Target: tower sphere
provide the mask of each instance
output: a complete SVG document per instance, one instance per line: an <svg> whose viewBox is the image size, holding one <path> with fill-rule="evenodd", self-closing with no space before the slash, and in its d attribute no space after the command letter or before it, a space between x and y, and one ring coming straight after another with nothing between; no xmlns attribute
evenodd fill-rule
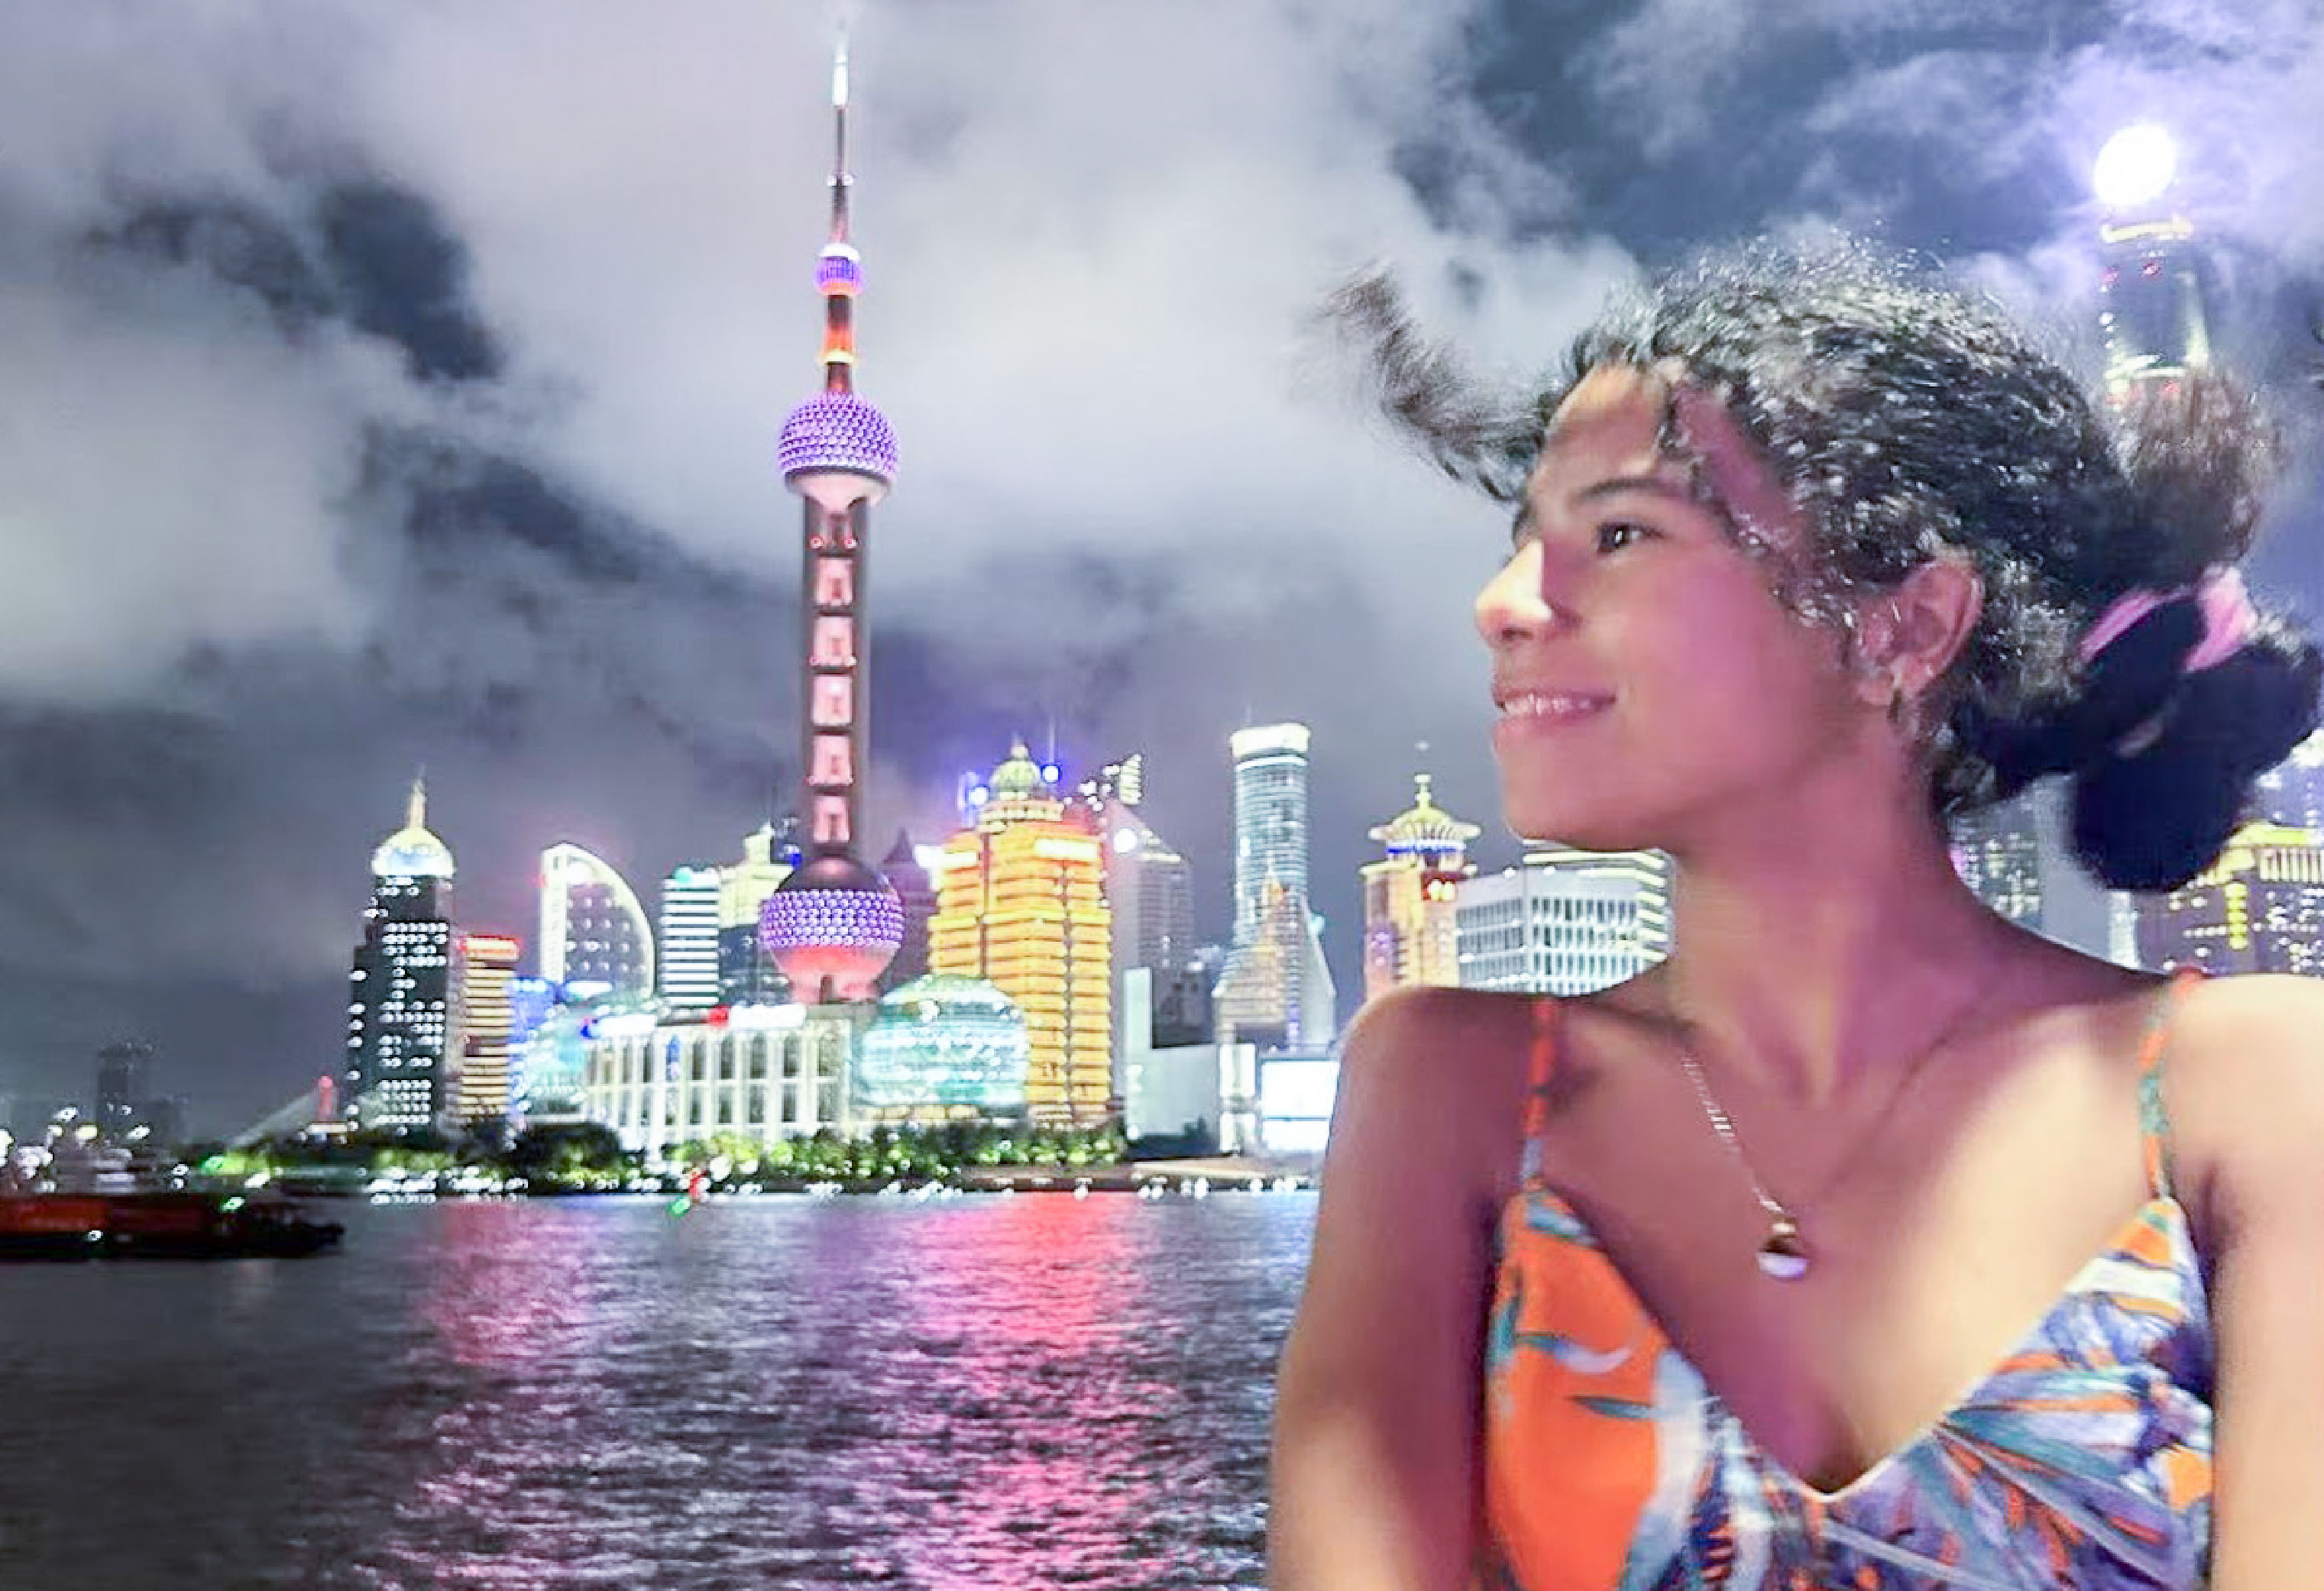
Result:
<svg viewBox="0 0 2324 1591"><path fill-rule="evenodd" d="M816 858L790 874L765 901L760 917L760 941L788 978L797 997L811 1002L820 999L826 987L841 1001L876 998L875 981L893 959L903 940L903 910L895 890L875 872L848 855L832 854Z"/></svg>
<svg viewBox="0 0 2324 1591"><path fill-rule="evenodd" d="M2116 132L2101 149L2093 168L2093 187L2098 199L2111 210L2134 210L2153 203L2169 189L2177 173L2178 150L2171 133L2156 124L2136 124Z"/></svg>
<svg viewBox="0 0 2324 1591"><path fill-rule="evenodd" d="M885 495L899 464L896 437L887 419L874 405L849 391L825 391L794 409L780 429L778 461L788 488L830 511L841 511L859 502L875 502Z"/></svg>

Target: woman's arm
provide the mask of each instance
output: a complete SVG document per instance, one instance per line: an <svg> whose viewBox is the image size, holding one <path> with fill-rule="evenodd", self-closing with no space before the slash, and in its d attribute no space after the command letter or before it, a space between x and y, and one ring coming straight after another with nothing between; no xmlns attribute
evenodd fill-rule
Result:
<svg viewBox="0 0 2324 1591"><path fill-rule="evenodd" d="M1477 1018L1479 996L1434 989L1402 992L1369 1004L1347 1037L1305 1295L1281 1364L1277 1384L1269 1529L1270 1583L1275 1591L1456 1591L1468 1584L1477 1531L1481 1334L1489 1285L1492 1154L1516 1158L1521 1124L1513 1095L1498 1134L1478 1128L1500 1116L1496 1069L1480 1063L1495 1046Z"/></svg>
<svg viewBox="0 0 2324 1591"><path fill-rule="evenodd" d="M2214 1591L2263 1591L2319 1578L2319 1527L2324 1527L2324 982L2290 977L2228 979L2204 990L2218 1012L2203 1047L2209 1099L2200 1111L2214 1126L2217 1157L2210 1211L2218 1376L2216 1402Z"/></svg>

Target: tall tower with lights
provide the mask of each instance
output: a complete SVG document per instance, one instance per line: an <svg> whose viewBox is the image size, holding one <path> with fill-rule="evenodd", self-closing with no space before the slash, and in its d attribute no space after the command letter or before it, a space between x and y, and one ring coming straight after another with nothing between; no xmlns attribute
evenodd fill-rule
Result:
<svg viewBox="0 0 2324 1591"><path fill-rule="evenodd" d="M835 146L829 240L817 258L816 280L825 308L822 391L790 412L781 429L778 457L787 486L803 499L801 735L804 862L767 899L759 920L762 942L803 1002L867 1001L876 998L875 981L897 952L904 932L899 896L859 855L861 779L868 748L868 635L863 622L870 508L886 495L899 458L893 431L881 410L853 392L853 304L862 280L861 258L850 240L850 178L846 152L847 60L843 44L835 58L832 88Z"/></svg>

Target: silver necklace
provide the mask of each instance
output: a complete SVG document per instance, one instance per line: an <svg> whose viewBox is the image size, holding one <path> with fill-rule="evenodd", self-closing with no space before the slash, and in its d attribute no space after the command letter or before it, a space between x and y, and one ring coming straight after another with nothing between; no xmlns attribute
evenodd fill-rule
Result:
<svg viewBox="0 0 2324 1591"><path fill-rule="evenodd" d="M1701 1066L1690 1049L1682 1044L1677 1053L1680 1064L1693 1088L1710 1127L1745 1177L1769 1225L1755 1255L1759 1270L1773 1280L1790 1282L1805 1277L1814 1257L1795 1215L1767 1190L1744 1149L1730 1117L1716 1098ZM1973 980L1969 996L1935 1037L1902 1069L1895 1089L1862 1131L1858 1141L1859 1148L1886 1123L1930 1059L1957 1035L1977 1007L1984 982ZM1855 1163L1851 1153L1828 1180L1821 1191L1828 1194Z"/></svg>

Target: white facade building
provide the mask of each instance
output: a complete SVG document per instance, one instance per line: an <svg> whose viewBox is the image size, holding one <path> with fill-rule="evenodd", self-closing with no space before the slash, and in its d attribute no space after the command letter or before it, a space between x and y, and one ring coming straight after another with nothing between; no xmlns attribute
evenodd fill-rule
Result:
<svg viewBox="0 0 2324 1591"><path fill-rule="evenodd" d="M612 1127L626 1148L659 1156L685 1143L726 1133L765 1142L808 1136L825 1128L850 1133L849 1081L857 1044L872 1008L845 1005L730 1007L724 1021L659 1021L647 1015L612 1016L596 1020L587 1039L584 1090L588 1118Z"/></svg>
<svg viewBox="0 0 2324 1591"><path fill-rule="evenodd" d="M666 1009L676 1011L706 1010L719 1004L722 878L716 868L681 865L666 878L661 887L659 965L659 995Z"/></svg>
<svg viewBox="0 0 2324 1591"><path fill-rule="evenodd" d="M1672 866L1660 852L1598 853L1544 849L1527 854L1520 866L1463 880L1459 892L1456 920L1461 985L1467 988L1567 996L1587 993L1620 982L1661 960L1670 950Z"/></svg>

